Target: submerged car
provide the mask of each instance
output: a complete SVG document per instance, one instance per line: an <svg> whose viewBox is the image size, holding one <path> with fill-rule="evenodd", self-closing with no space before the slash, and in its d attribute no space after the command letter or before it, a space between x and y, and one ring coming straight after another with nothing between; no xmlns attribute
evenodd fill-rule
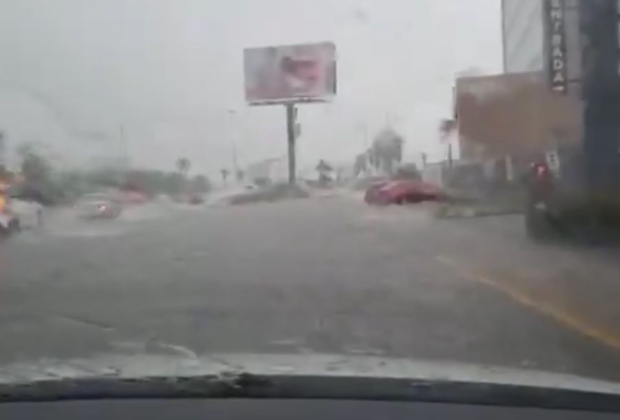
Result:
<svg viewBox="0 0 620 420"><path fill-rule="evenodd" d="M380 181L371 185L366 191L365 196L365 200L368 204L375 205L405 204L418 203L428 201L439 201L442 197L441 190L435 186L426 182L419 180L396 180L394 181Z"/></svg>
<svg viewBox="0 0 620 420"><path fill-rule="evenodd" d="M76 209L80 218L87 219L113 219L118 217L122 212L123 207L121 201L109 194L100 193L98 194L90 194L82 197L76 205Z"/></svg>

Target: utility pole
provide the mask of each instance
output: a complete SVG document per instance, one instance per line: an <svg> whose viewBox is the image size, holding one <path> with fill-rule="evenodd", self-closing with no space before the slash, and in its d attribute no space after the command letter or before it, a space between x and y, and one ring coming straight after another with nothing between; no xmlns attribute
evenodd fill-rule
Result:
<svg viewBox="0 0 620 420"><path fill-rule="evenodd" d="M296 184L296 154L295 145L296 133L295 126L297 115L297 109L294 104L290 103L285 104L286 110L287 132L288 158L288 173L289 183L291 186Z"/></svg>

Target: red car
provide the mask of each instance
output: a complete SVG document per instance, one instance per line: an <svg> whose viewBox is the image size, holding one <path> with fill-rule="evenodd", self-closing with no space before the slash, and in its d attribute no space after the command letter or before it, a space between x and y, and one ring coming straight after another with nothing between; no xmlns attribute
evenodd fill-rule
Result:
<svg viewBox="0 0 620 420"><path fill-rule="evenodd" d="M395 181L384 181L373 184L367 190L365 196L365 201L369 204L383 205L398 204L418 203L426 201L435 201L440 200L442 195L440 190L435 186L419 180L397 180Z"/></svg>
<svg viewBox="0 0 620 420"><path fill-rule="evenodd" d="M124 191L120 193L120 200L125 204L130 205L139 204L143 204L148 203L149 199L147 195L139 191Z"/></svg>

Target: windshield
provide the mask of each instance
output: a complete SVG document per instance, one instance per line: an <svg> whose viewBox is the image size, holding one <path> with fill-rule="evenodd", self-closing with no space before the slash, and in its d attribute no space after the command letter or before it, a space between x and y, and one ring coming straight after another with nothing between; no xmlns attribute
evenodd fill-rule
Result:
<svg viewBox="0 0 620 420"><path fill-rule="evenodd" d="M435 0L286 0L105 0L0 0L0 180L4 190L33 191L33 199L16 201L0 218L0 380L8 372L22 379L51 366L77 366L94 375L138 362L149 373L148 360L234 360L233 368L248 368L261 356L275 366L294 356L306 360L404 360L458 370L465 366L516 370L523 377L541 372L620 382L620 153L618 15L615 1ZM379 375L380 361L364 373Z"/></svg>

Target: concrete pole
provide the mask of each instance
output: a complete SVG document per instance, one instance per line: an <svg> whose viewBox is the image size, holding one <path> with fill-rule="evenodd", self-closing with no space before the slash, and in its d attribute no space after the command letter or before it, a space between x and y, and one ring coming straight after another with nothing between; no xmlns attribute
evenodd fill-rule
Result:
<svg viewBox="0 0 620 420"><path fill-rule="evenodd" d="M289 183L291 186L296 184L296 160L295 139L296 135L295 131L296 109L294 104L286 104L287 137L288 155L288 175Z"/></svg>

